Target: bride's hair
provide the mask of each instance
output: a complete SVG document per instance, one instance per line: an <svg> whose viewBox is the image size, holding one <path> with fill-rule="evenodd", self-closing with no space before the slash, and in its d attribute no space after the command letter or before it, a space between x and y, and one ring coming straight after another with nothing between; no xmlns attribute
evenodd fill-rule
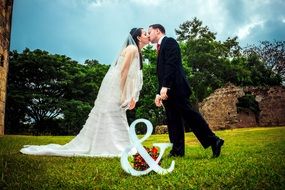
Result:
<svg viewBox="0 0 285 190"><path fill-rule="evenodd" d="M142 34L142 28L132 28L130 32L130 33L138 48L139 49L139 42L137 37L140 37ZM140 63L140 68L141 70L143 66L142 61L142 55L140 51L139 50Z"/></svg>

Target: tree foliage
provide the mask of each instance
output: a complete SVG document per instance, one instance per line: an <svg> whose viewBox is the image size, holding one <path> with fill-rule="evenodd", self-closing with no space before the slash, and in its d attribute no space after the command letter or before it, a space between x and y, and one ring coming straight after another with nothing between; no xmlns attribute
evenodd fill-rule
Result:
<svg viewBox="0 0 285 190"><path fill-rule="evenodd" d="M30 51L29 49L25 49L22 54L16 51L10 52L10 66L9 70L7 94L6 115L6 132L11 133L21 132L22 131L36 133L51 133L56 134L67 133L71 134L76 133L80 130L90 110L93 106L94 99L97 95L100 83L107 70L108 66L86 65L81 65L67 57L62 55L52 55L45 51L39 50Z"/></svg>
<svg viewBox="0 0 285 190"><path fill-rule="evenodd" d="M192 102L195 103L201 101L216 89L224 85L224 71L227 66L227 61L230 57L235 56L240 54L240 48L237 41L236 42L237 38L228 38L225 42L221 42L216 40L216 33L210 31L208 27L202 25L202 21L199 21L196 17L191 21L187 21L180 25L178 29L175 30L177 35L177 39L180 43L184 65L186 65L191 68L189 76L190 84L192 88L193 93L192 98Z"/></svg>
<svg viewBox="0 0 285 190"><path fill-rule="evenodd" d="M10 62L6 108L5 127L6 133L19 133L23 132L39 134L77 134L84 124L97 96L103 78L110 66L101 64L96 59L86 60L84 64L80 64L64 55L53 55L45 51L25 49L21 54L16 51L10 52ZM178 41L181 47L182 63L191 86L193 93L190 100L195 106L216 89L222 87L229 82L239 86L265 86L280 85L283 78L284 83L284 42L261 42L260 46L250 46L243 51L239 45L237 37L229 38L222 42L216 39L216 34L195 17L193 20L182 23L176 31ZM145 62L143 69L144 84L135 110L127 112L129 123L138 118L145 118L150 120L154 126L165 123L165 114L163 108L157 108L154 104L154 99L157 92L156 61L156 51L149 45L143 49L143 58ZM242 105L255 105L247 97ZM145 132L145 127L141 126L137 128L139 133Z"/></svg>
<svg viewBox="0 0 285 190"><path fill-rule="evenodd" d="M271 70L282 78L282 81L284 85L285 83L285 41L277 41L271 42L267 41L263 41L258 45L252 45L244 49L244 54L248 56L253 56L257 57L261 61L265 63L266 68Z"/></svg>
<svg viewBox="0 0 285 190"><path fill-rule="evenodd" d="M280 81L279 76L266 67L264 61L260 60L259 57L252 54L243 54L242 50L237 40L237 37L229 38L223 42L216 40L216 33L210 31L208 27L203 25L203 23L196 18L191 21L187 21L180 25L178 30L176 28L177 39L180 43L182 51L183 63L184 66L188 66L190 73L188 74L193 93L191 100L193 104L201 101L216 89L221 87L230 82L238 86L251 85L257 86L264 85L279 85Z"/></svg>

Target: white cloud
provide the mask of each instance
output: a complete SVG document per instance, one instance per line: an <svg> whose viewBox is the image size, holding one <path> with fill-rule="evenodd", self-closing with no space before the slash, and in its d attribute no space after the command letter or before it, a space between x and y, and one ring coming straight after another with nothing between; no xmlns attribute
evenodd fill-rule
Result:
<svg viewBox="0 0 285 190"><path fill-rule="evenodd" d="M245 25L238 29L238 31L237 36L240 38L238 39L243 39L247 37L251 34L251 31L255 28L261 26L261 28L264 24L264 20L254 20L249 23Z"/></svg>
<svg viewBox="0 0 285 190"><path fill-rule="evenodd" d="M227 15L227 10L223 1L219 0L206 0L202 1L197 1L197 4L192 6L192 11L195 11L194 14L199 20L202 20L203 24L203 25L207 25L210 29L211 31L216 32L219 34L223 33L225 31Z"/></svg>
<svg viewBox="0 0 285 190"><path fill-rule="evenodd" d="M246 43L255 43L259 40L284 39L285 14L284 16L285 0L264 0L234 0L154 0L53 0L52 2L49 0L26 0L24 1L15 1L14 6L11 48L20 50L25 47L34 47L68 55L77 60L83 61L86 59L94 58L103 63L109 63L113 60L114 56L121 45L128 31L133 27L147 27L151 24L156 23L160 23L165 26L168 36L176 37L174 29L178 29L179 25L186 21L190 21L195 17L202 21L204 26L208 26L211 32L217 32L217 40L224 40L228 37L233 37L237 35L242 46Z"/></svg>

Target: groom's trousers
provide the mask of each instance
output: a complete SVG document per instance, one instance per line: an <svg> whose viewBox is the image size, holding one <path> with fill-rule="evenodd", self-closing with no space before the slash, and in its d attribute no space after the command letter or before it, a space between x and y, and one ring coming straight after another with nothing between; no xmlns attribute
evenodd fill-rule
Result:
<svg viewBox="0 0 285 190"><path fill-rule="evenodd" d="M207 123L200 113L194 110L189 102L188 98L184 97L176 97L178 98L169 97L169 99L163 102L166 111L168 131L171 144L173 142L173 147L170 154L183 156L185 153L184 127L185 123L192 131L200 142L204 148L207 148L216 142L217 138L213 132L212 132Z"/></svg>

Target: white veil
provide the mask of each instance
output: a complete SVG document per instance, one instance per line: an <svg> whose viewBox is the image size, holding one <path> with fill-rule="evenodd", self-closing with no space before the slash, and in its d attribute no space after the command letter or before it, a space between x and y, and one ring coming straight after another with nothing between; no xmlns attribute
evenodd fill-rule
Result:
<svg viewBox="0 0 285 190"><path fill-rule="evenodd" d="M139 95L142 88L143 80L142 72L140 62L140 55L138 47L135 42L132 36L129 34L123 44L116 59L112 64L106 75L107 76L108 80L120 80L120 91L121 97L120 104L121 108L125 109L125 110L129 109L129 106L132 99L136 102L139 100ZM101 88L105 88L102 86L105 85L103 81ZM120 75L118 77L118 78L113 75ZM112 75L110 79L108 75Z"/></svg>
<svg viewBox="0 0 285 190"><path fill-rule="evenodd" d="M142 71L140 68L140 59L139 50L131 36L129 35L124 43L122 48L115 62L111 65L102 82L94 106L89 114L85 124L78 135L68 143L64 145L55 144L41 145L25 145L20 151L25 154L42 155L73 156L101 156L105 157L114 156L120 156L125 147L130 144L128 133L128 125L125 110L129 109L131 100L138 101L140 91L142 87ZM122 77L125 78L123 87L120 85Z"/></svg>
<svg viewBox="0 0 285 190"><path fill-rule="evenodd" d="M132 36L130 35L132 34L128 34L125 40L122 45L120 50L119 51L115 60L111 65L112 66L118 65L117 64L117 62L120 57L120 56L124 50L125 50L128 45L132 45L136 46L136 44Z"/></svg>

